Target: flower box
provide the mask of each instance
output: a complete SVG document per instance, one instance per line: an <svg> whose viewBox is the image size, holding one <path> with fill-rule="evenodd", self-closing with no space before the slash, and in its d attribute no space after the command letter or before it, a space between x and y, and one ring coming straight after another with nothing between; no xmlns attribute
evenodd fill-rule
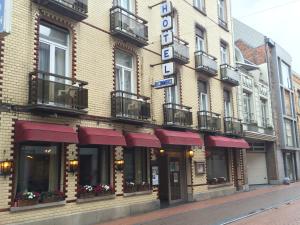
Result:
<svg viewBox="0 0 300 225"><path fill-rule="evenodd" d="M79 194L79 198L92 198L96 196L94 192L90 192L88 193L81 193Z"/></svg>
<svg viewBox="0 0 300 225"><path fill-rule="evenodd" d="M39 203L39 200L37 199L31 199L33 200L26 199L22 199L17 201L17 206L19 207L30 206L35 205Z"/></svg>

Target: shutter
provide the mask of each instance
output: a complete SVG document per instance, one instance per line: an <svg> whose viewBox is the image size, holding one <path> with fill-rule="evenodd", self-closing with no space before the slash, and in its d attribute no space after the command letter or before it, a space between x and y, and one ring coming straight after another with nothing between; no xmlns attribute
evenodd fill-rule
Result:
<svg viewBox="0 0 300 225"><path fill-rule="evenodd" d="M80 109L84 109L88 108L88 89L80 88L78 90L78 108Z"/></svg>

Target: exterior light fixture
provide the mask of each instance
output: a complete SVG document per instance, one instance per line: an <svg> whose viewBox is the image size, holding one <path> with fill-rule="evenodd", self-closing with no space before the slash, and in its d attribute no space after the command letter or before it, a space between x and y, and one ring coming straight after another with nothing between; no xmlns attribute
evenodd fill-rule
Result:
<svg viewBox="0 0 300 225"><path fill-rule="evenodd" d="M189 158L193 158L194 156L194 151L192 149L188 151L188 156Z"/></svg>
<svg viewBox="0 0 300 225"><path fill-rule="evenodd" d="M11 174L12 174L13 167L13 163L12 161L7 159L8 160L2 161L0 161L0 175L1 175L5 177Z"/></svg>
<svg viewBox="0 0 300 225"><path fill-rule="evenodd" d="M122 159L118 160L115 161L116 170L121 171L124 169L124 160Z"/></svg>
<svg viewBox="0 0 300 225"><path fill-rule="evenodd" d="M164 149L160 149L159 152L159 153L161 156L165 154L165 150Z"/></svg>
<svg viewBox="0 0 300 225"><path fill-rule="evenodd" d="M73 173L73 174L78 171L79 165L79 161L75 159L71 160L69 160L68 165L69 169L68 167L68 172Z"/></svg>

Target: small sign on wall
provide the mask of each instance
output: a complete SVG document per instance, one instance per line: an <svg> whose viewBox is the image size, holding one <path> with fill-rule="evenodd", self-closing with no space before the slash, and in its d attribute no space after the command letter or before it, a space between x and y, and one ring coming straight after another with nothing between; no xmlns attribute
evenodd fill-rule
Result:
<svg viewBox="0 0 300 225"><path fill-rule="evenodd" d="M206 170L205 172L205 162L194 162L195 171L195 175L201 175L205 174Z"/></svg>
<svg viewBox="0 0 300 225"><path fill-rule="evenodd" d="M173 78L169 78L161 80L155 82L154 87L155 89L159 89L169 87L176 85L175 83L175 79L172 77Z"/></svg>

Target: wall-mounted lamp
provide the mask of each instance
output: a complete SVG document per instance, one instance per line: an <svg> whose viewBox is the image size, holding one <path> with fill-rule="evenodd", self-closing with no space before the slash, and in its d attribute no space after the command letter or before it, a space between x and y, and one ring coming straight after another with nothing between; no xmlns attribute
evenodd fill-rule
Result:
<svg viewBox="0 0 300 225"><path fill-rule="evenodd" d="M67 171L74 174L74 173L78 171L79 165L79 161L75 159L71 160L69 160L68 165L68 169Z"/></svg>
<svg viewBox="0 0 300 225"><path fill-rule="evenodd" d="M124 169L124 160L122 159L117 160L115 162L116 170L121 171Z"/></svg>
<svg viewBox="0 0 300 225"><path fill-rule="evenodd" d="M188 151L188 156L189 158L193 158L194 156L194 151L192 149Z"/></svg>
<svg viewBox="0 0 300 225"><path fill-rule="evenodd" d="M2 161L0 161L0 175L1 175L5 177L11 174L12 174L13 167L13 163L12 161L7 159L8 160Z"/></svg>
<svg viewBox="0 0 300 225"><path fill-rule="evenodd" d="M165 150L164 149L160 149L159 151L159 155L162 156L165 154Z"/></svg>

